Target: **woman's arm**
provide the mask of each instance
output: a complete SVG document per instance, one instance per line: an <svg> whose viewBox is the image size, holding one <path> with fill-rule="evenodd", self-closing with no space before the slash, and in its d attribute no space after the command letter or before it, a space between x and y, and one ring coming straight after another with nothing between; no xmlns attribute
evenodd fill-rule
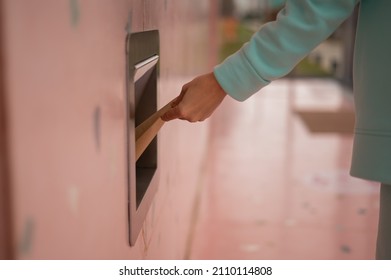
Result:
<svg viewBox="0 0 391 280"><path fill-rule="evenodd" d="M239 101L245 100L272 81L289 73L297 63L322 41L328 38L343 21L351 14L359 0L288 0L284 8L279 12L276 21L270 22L261 27L259 31L254 34L250 41L243 46L239 51L229 57L222 63L214 68L214 72L198 77L189 83L185 85L172 110L161 118L166 121L177 118L193 121L200 121L210 116L219 105L227 94Z"/></svg>
<svg viewBox="0 0 391 280"><path fill-rule="evenodd" d="M276 21L267 23L257 32L253 35L252 39L237 52L228 58L221 64L215 67L214 73L219 83L228 95L238 100L243 101L272 81L286 75L293 69L295 65L307 55L320 43L329 37L335 30L352 12L359 0L292 0L286 2L285 6L278 14Z"/></svg>

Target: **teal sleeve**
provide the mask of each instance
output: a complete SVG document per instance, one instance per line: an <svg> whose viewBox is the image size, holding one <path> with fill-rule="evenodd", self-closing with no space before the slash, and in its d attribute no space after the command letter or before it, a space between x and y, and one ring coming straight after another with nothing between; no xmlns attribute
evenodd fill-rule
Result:
<svg viewBox="0 0 391 280"><path fill-rule="evenodd" d="M249 42L245 44L239 51L229 57L222 63L214 68L214 74L219 83L228 95L239 101L245 100L272 81L288 74L296 64L321 42L329 37L342 22L351 14L359 0L287 0L285 6L278 14L276 21L270 22L262 26L259 31L255 33Z"/></svg>

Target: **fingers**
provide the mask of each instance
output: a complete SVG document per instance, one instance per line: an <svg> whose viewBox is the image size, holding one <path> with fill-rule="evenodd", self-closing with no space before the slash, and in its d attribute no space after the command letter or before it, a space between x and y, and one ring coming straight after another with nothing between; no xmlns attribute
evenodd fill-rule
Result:
<svg viewBox="0 0 391 280"><path fill-rule="evenodd" d="M192 116L191 114L187 114L183 113L183 111L180 106L176 106L168 111L164 114L161 117L162 120L167 122L175 119L185 120L192 123L200 121L203 121L207 118L200 118L197 116Z"/></svg>
<svg viewBox="0 0 391 280"><path fill-rule="evenodd" d="M192 116L191 114L185 114L183 110L181 104L177 106L172 108L169 110L164 114L161 117L162 120L167 122L175 119L185 120L191 122L203 121L205 119L201 119L196 116Z"/></svg>
<svg viewBox="0 0 391 280"><path fill-rule="evenodd" d="M188 84L185 84L182 88L180 94L171 104L171 109L161 116L161 119L164 121L170 121L176 119L183 119L183 118L179 105L182 101L188 88Z"/></svg>
<svg viewBox="0 0 391 280"><path fill-rule="evenodd" d="M187 85L189 84L185 84L182 88L179 96L173 101L171 106L174 107L178 106L181 101L182 101L189 86Z"/></svg>
<svg viewBox="0 0 391 280"><path fill-rule="evenodd" d="M183 86L180 94L171 104L170 109L160 118L164 121L169 121L175 119L180 119L192 122L202 121L209 117L220 104L223 100L226 94L216 80L213 73L210 73L196 78L189 83Z"/></svg>
<svg viewBox="0 0 391 280"><path fill-rule="evenodd" d="M182 101L183 97L182 93L176 98L175 99L171 104L171 108L173 108L179 105L180 102Z"/></svg>
<svg viewBox="0 0 391 280"><path fill-rule="evenodd" d="M182 115L179 106L175 106L169 110L164 114L161 117L162 120L167 122L178 118L182 118Z"/></svg>

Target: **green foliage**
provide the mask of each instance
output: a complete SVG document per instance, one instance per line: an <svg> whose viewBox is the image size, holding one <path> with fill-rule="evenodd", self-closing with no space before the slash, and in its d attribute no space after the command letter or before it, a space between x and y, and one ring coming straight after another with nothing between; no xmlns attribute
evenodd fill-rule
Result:
<svg viewBox="0 0 391 280"><path fill-rule="evenodd" d="M308 58L304 58L294 69L291 74L295 76L316 77L331 77L333 74L325 70L319 65L315 63L310 61Z"/></svg>
<svg viewBox="0 0 391 280"><path fill-rule="evenodd" d="M228 41L226 40L222 42L219 55L220 62L222 62L225 58L239 50L242 46L245 43L249 41L253 33L252 31L243 24L239 23L238 25L237 32L236 40L232 41Z"/></svg>

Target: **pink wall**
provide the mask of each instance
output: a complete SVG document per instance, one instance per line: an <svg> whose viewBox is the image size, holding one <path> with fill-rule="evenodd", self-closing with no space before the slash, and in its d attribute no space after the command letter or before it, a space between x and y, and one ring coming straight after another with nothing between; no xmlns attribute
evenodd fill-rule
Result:
<svg viewBox="0 0 391 280"><path fill-rule="evenodd" d="M195 199L202 182L203 164L207 147L208 123L194 125L178 121L166 124L159 135L160 161L158 190L136 245L132 247L128 246L127 195L125 133L125 41L126 33L159 28L161 40L160 78L158 87L159 108L178 94L182 84L196 74L209 71L215 59L216 39L214 41L216 1L146 0L91 1L85 0L40 0L34 1L2 0L1 16L3 24L3 40L7 117L7 130L10 171L13 226L13 245L15 257L21 259L178 259L186 257Z"/></svg>

